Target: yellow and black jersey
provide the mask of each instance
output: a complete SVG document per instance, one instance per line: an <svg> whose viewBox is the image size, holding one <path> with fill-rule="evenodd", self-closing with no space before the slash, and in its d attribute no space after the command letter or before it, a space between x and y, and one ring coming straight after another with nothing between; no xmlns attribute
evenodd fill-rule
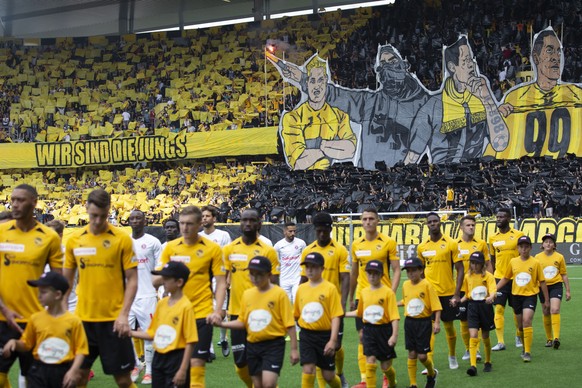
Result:
<svg viewBox="0 0 582 388"><path fill-rule="evenodd" d="M358 267L358 280L355 295L355 299L360 299L360 293L363 288L369 287L369 283L365 271L366 264L372 260L377 260L383 262L383 272L382 283L390 288L392 287L390 275L390 262L397 262L399 266L399 258L397 255L397 245L396 241L380 232L377 237L372 241L368 241L364 236L354 241L351 248L352 266Z"/></svg>
<svg viewBox="0 0 582 388"><path fill-rule="evenodd" d="M362 289L358 305L357 313L358 317L362 318L363 322L376 325L387 324L395 320L400 320L400 316L398 311L396 297L392 289L382 284L379 288L375 289L368 287Z"/></svg>
<svg viewBox="0 0 582 388"><path fill-rule="evenodd" d="M322 247L315 241L309 245L302 251L302 263L308 253L319 252L324 258L324 270L322 274L322 278L334 284L341 295L341 284L340 273L350 273L351 269L349 262L347 249L343 245L332 239L328 245L324 247ZM305 277L305 269L303 266L301 275Z"/></svg>
<svg viewBox="0 0 582 388"><path fill-rule="evenodd" d="M198 342L198 335L194 308L188 297L184 296L170 306L170 297L165 297L159 301L147 332L153 339L154 350L159 353L167 353L179 349L184 349L187 344Z"/></svg>
<svg viewBox="0 0 582 388"><path fill-rule="evenodd" d="M508 232L504 233L498 232L489 238L490 253L495 259L495 267L494 276L496 279L500 279L504 277L510 260L519 255L517 248L517 244L519 237L524 236L523 232L511 228Z"/></svg>
<svg viewBox="0 0 582 388"><path fill-rule="evenodd" d="M562 275L567 275L566 265L565 263L564 256L558 252L554 252L550 255L546 255L543 251L534 257L539 261L542 268L545 280L547 285L549 286L563 281Z"/></svg>
<svg viewBox="0 0 582 388"><path fill-rule="evenodd" d="M73 233L66 245L65 268L78 270L78 282L76 290L78 297L76 313L83 321L94 322L115 321L122 309L125 290L125 270L136 268L138 264L134 254L131 236L120 228L108 225L107 230L97 235L91 233L88 225Z"/></svg>
<svg viewBox="0 0 582 388"><path fill-rule="evenodd" d="M486 271L484 275L475 273L466 273L463 284L463 289L466 290L466 296L470 299L476 301L483 301L488 297L496 294L496 284L495 279L492 274Z"/></svg>
<svg viewBox="0 0 582 388"><path fill-rule="evenodd" d="M168 242L162 253L160 260L160 269L170 261L178 261L184 263L190 271L190 275L183 289L183 293L192 303L194 307L196 318L205 318L214 311L213 304L213 297L211 285L213 276L225 275L225 271L221 249L219 245L204 237L199 236L195 244L189 245L184 241L183 237Z"/></svg>
<svg viewBox="0 0 582 388"><path fill-rule="evenodd" d="M243 294L241 302L241 309L238 319L245 324L248 342L254 343L274 339L279 337L283 337L287 334L287 329L295 325L292 312L292 307L289 298L284 290L275 284L270 289L264 292L258 291L257 286L246 290Z"/></svg>
<svg viewBox="0 0 582 388"><path fill-rule="evenodd" d="M60 364L73 361L76 355L89 355L89 350L88 343L83 324L80 318L68 311L57 317L51 315L45 310L33 314L30 319L25 329L21 339L27 349L32 349L34 358L46 364Z"/></svg>
<svg viewBox="0 0 582 388"><path fill-rule="evenodd" d="M403 302L405 310L405 316L418 319L431 317L434 312L442 310L442 306L435 290L429 281L425 279L421 279L417 284L413 284L410 280L405 281L402 288Z"/></svg>
<svg viewBox="0 0 582 388"><path fill-rule="evenodd" d="M545 279L540 262L531 256L526 260L522 260L521 257L516 257L511 260L507 269L504 277L509 279L513 278L512 287L512 295L529 296L539 294L539 285L540 281L545 281Z"/></svg>
<svg viewBox="0 0 582 388"><path fill-rule="evenodd" d="M48 263L53 268L63 268L63 259L60 238L54 230L38 222L28 233L21 230L15 225L17 221L13 220L0 224L0 296L7 308L21 315L17 322L27 322L29 317L34 313L43 309L38 300L38 290L26 284L27 280L39 279ZM4 321L5 317L0 313L0 320Z"/></svg>
<svg viewBox="0 0 582 388"><path fill-rule="evenodd" d="M246 269L250 260L257 256L263 256L268 258L271 262L272 270L272 274L279 275L279 262L277 253L272 246L268 245L259 239L247 246L243 241L241 236L231 243L227 245L223 248L225 269L231 273L231 284L229 306L229 313L233 315L240 315L240 301L245 290L253 287L248 271Z"/></svg>
<svg viewBox="0 0 582 388"><path fill-rule="evenodd" d="M418 245L417 250L418 256L423 262L425 266L424 274L426 278L433 286L438 296L445 296L454 295L456 288L456 280L454 276L454 264L461 261L457 242L448 236L443 235L438 241L434 242L429 239Z"/></svg>
<svg viewBox="0 0 582 388"><path fill-rule="evenodd" d="M486 264L490 259L489 250L487 245L485 241L480 239L474 238L467 242L460 238L457 241L459 252L459 256L463 262L465 274L467 274L469 270L470 262L469 258L472 253L477 252L482 252L485 258ZM463 286L462 291L465 292L467 291Z"/></svg>
<svg viewBox="0 0 582 388"><path fill-rule="evenodd" d="M331 330L331 322L333 318L344 316L340 295L336 287L329 281L322 279L322 282L313 287L309 281L299 285L296 295L294 306L294 317L300 327L308 330L323 331Z"/></svg>

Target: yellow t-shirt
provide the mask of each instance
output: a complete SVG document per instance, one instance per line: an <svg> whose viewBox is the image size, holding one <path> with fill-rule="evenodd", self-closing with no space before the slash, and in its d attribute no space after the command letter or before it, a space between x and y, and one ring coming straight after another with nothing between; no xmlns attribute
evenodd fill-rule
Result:
<svg viewBox="0 0 582 388"><path fill-rule="evenodd" d="M184 349L187 344L198 342L198 337L195 313L193 306L189 299L184 295L172 305L169 305L170 297L163 298L158 303L147 333L154 338L153 345L156 352L161 353L167 353L179 349Z"/></svg>
<svg viewBox="0 0 582 388"><path fill-rule="evenodd" d="M116 320L122 308L125 290L125 271L132 268L136 268L138 264L134 254L131 236L118 227L108 225L107 230L97 236L91 233L87 225L72 234L66 244L65 268L78 270L78 282L76 290L78 297L76 313L83 321L92 322L112 321Z"/></svg>
<svg viewBox="0 0 582 388"><path fill-rule="evenodd" d="M485 258L485 264L490 260L489 250L485 241L480 239L474 238L470 241L466 242L460 237L457 241L459 252L459 256L463 262L464 267L465 275L468 273L470 265L470 255L475 252L482 252ZM463 286L461 291L465 292L468 290Z"/></svg>
<svg viewBox="0 0 582 388"><path fill-rule="evenodd" d="M504 277L507 268L511 259L519 255L517 248L517 242L519 238L524 235L522 232L512 228L506 233L502 233L498 232L489 238L490 253L495 259L495 267L494 276L496 279L500 279Z"/></svg>
<svg viewBox="0 0 582 388"><path fill-rule="evenodd" d="M336 287L329 281L322 279L322 282L313 287L310 281L299 285L296 295L294 306L294 317L300 327L305 329L319 331L327 331L331 330L331 322L333 318L343 316L344 314L339 293Z"/></svg>
<svg viewBox="0 0 582 388"><path fill-rule="evenodd" d="M513 278L512 287L512 295L529 296L539 294L539 281L545 281L541 263L532 256L531 256L526 260L522 260L521 257L516 257L511 260L507 269L504 277L509 279Z"/></svg>
<svg viewBox="0 0 582 388"><path fill-rule="evenodd" d="M241 309L238 320L244 323L247 331L247 342L254 343L269 340L285 336L288 328L293 327L295 323L292 314L292 307L289 299L285 291L276 285L272 285L271 289L264 292L259 291L256 287L251 288L244 291L241 302Z"/></svg>
<svg viewBox="0 0 582 388"><path fill-rule="evenodd" d="M228 245L223 248L224 256L224 262L226 270L231 272L231 285L229 305L229 313L232 315L239 315L241 307L240 302L244 291L253 287L249 274L246 270L249 261L253 258L260 255L266 257L271 261L272 269L272 274L279 275L279 263L278 256L274 248L270 246L258 239L250 245L246 245L243 241L241 236Z"/></svg>
<svg viewBox="0 0 582 388"><path fill-rule="evenodd" d="M496 284L495 279L492 274L486 271L484 275L480 274L476 274L466 273L464 279L463 288L468 291L466 295L469 299L476 301L483 301L488 297L496 294Z"/></svg>
<svg viewBox="0 0 582 388"><path fill-rule="evenodd" d="M373 290L370 286L362 289L360 303L359 301L357 312L358 317L362 318L364 323L368 323L378 325L387 324L395 320L400 320L400 316L398 311L396 297L392 289L383 284L378 288Z"/></svg>
<svg viewBox="0 0 582 388"><path fill-rule="evenodd" d="M562 275L567 275L567 272L565 263L564 256L559 253L555 251L549 256L542 252L541 252L534 257L539 261L542 268L545 280L547 285L549 286L563 281Z"/></svg>
<svg viewBox="0 0 582 388"><path fill-rule="evenodd" d="M454 264L460 261L458 245L456 241L447 236L443 235L441 239L435 242L429 239L419 244L417 249L418 257L424 262L425 268L425 278L433 285L438 296L447 296L455 294L456 284L456 280L454 276Z"/></svg>
<svg viewBox="0 0 582 388"><path fill-rule="evenodd" d="M348 250L341 244L332 239L328 245L324 247L320 247L316 240L303 250L301 261L303 262L307 254L314 252L320 253L324 258L324 270L322 274L323 279L327 280L336 286L337 290L341 295L341 288L340 273L349 273L351 269L348 258ZM305 268L303 265L301 275L305 277Z"/></svg>
<svg viewBox="0 0 582 388"><path fill-rule="evenodd" d="M38 222L29 232L24 232L15 226L17 222L13 220L0 224L0 296L9 309L16 312L22 316L17 322L27 322L29 317L34 313L44 309L38 300L38 290L25 284L27 280L38 279L44 271L45 265L49 264L52 268L62 268L63 263L60 239L54 230ZM0 320L5 321L5 317L0 314Z"/></svg>
<svg viewBox="0 0 582 388"><path fill-rule="evenodd" d="M186 244L183 237L170 241L164 249L160 258L160 269L166 264L171 261L178 261L184 263L190 271L190 275L183 289L183 294L191 301L195 311L196 318L205 318L214 311L213 304L213 295L211 286L212 276L218 276L225 275L225 270L222 255L222 251L219 245L204 237L199 236L195 244L191 245Z"/></svg>
<svg viewBox="0 0 582 388"><path fill-rule="evenodd" d="M405 281L402 288L403 302L405 310L405 316L418 319L431 317L434 312L442 310L442 306L434 288L429 281L425 279L421 279L415 286L410 280Z"/></svg>
<svg viewBox="0 0 582 388"><path fill-rule="evenodd" d="M88 343L84 328L81 319L75 315L67 311L63 315L56 317L49 314L45 309L32 315L27 325L21 338L27 349L32 349L34 358L46 364L60 364L73 361L76 355L89 355L89 350Z"/></svg>
<svg viewBox="0 0 582 388"><path fill-rule="evenodd" d="M352 266L357 266L358 270L358 280L355 295L355 299L360 299L361 290L370 286L365 272L366 264L372 260L380 260L383 264L383 272L382 283L391 288L392 286L390 276L390 262L394 261L399 263L399 258L397 255L397 245L396 241L380 232L377 237L372 241L368 241L365 236L354 241L351 248Z"/></svg>

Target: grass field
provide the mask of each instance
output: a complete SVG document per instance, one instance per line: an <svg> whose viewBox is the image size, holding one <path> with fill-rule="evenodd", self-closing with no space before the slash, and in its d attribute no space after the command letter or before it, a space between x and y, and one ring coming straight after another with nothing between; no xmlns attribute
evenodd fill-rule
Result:
<svg viewBox="0 0 582 388"><path fill-rule="evenodd" d="M457 322L457 356L460 365L458 370L448 370L447 349L444 331L438 335L436 340L435 365L440 371L437 386L441 387L525 387L530 388L560 386L572 387L581 384L580 379L581 374L578 359L582 345L582 333L579 322L582 317L582 266L568 266L572 295L572 301L562 303L562 345L558 351L551 348L545 348L545 336L542 324L541 306L539 304L534 319L534 341L532 349L532 362L528 364L521 362L520 349L513 347L514 327L510 309L506 313L505 337L508 347L506 351L492 353L493 372L489 373L482 373L482 364L478 366L479 374L475 377L469 377L466 372L470 362L460 360L464 350ZM241 387L242 384L235 374L232 357L224 358L217 348L217 360L207 366L206 382L208 388L221 387ZM344 372L351 386L359 382L359 373L356 360L357 348L357 336L352 319L346 319L344 341L346 358ZM409 382L406 363L407 353L404 347L403 327L401 324L397 352L398 357L394 362L399 387L407 387ZM292 368L287 360L279 381L279 388L301 387L301 368L298 364ZM103 375L98 364L94 368L96 375L89 385L97 387L116 387L111 377ZM424 386L424 377L419 375L423 365L419 364L418 386ZM16 367L10 373L12 385L16 387ZM492 346L497 342L492 332ZM218 330L215 330L215 345L218 338ZM149 385L138 385L143 388Z"/></svg>

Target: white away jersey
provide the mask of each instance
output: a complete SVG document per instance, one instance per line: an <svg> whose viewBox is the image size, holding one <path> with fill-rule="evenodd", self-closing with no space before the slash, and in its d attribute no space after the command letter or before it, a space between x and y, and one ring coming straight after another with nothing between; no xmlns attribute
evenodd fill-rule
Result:
<svg viewBox="0 0 582 388"><path fill-rule="evenodd" d="M162 247L160 241L155 237L147 233L138 239L132 239L134 247L134 251L138 262L138 287L135 299L156 297L157 293L152 283L152 278L151 271L155 270L156 267L162 252Z"/></svg>
<svg viewBox="0 0 582 388"><path fill-rule="evenodd" d="M217 244L222 248L226 245L231 243L232 241L230 236L228 232L222 230L216 229L211 234L207 234L202 230L199 234L199 235L207 238Z"/></svg>
<svg viewBox="0 0 582 388"><path fill-rule="evenodd" d="M306 246L305 241L299 238L295 238L290 243L284 238L275 244L274 248L277 252L279 258L280 268L280 284L298 284L301 276L301 265L300 267L302 252Z"/></svg>

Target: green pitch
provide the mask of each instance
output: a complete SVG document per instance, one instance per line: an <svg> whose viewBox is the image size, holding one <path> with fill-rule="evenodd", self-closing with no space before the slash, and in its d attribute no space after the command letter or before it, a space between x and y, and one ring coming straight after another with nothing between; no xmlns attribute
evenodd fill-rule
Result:
<svg viewBox="0 0 582 388"><path fill-rule="evenodd" d="M459 363L459 370L449 370L447 357L448 353L444 330L436 337L435 365L439 371L437 387L461 387L465 388L494 386L531 388L555 386L575 386L580 384L580 367L577 361L582 347L582 332L578 323L582 316L582 266L567 266L573 299L569 302L563 301L561 311L562 318L561 339L562 344L559 350L545 347L545 336L542 324L541 306L538 304L534 320L534 342L532 348L532 362L528 364L522 362L520 355L521 349L514 348L514 327L511 308L506 310L505 337L507 350L499 352L492 352L493 371L489 373L482 373L482 363L478 364L478 375L470 378L466 373L470 361L461 360L464 350L459 327L457 322L457 356ZM235 373L232 357L224 358L217 344L219 330L215 330L214 344L217 359L207 366L206 379L207 387L239 387L243 386ZM345 360L344 372L351 386L361 381L357 365L357 334L354 327L353 319L346 318L344 334ZM404 332L401 324L397 349L398 358L393 362L397 375L398 387L405 387L409 385L406 362L407 352L404 348ZM301 386L301 367L297 365L292 367L288 362L288 350L285 363L279 382L281 388L294 388ZM112 378L103 374L98 363L94 367L95 377L88 386L103 387L116 387ZM13 367L10 376L12 386L17 388L16 377L17 368ZM419 362L418 369L418 383L420 387L424 386L425 378L419 374L423 367ZM496 345L496 335L491 333L492 345ZM378 372L378 381L380 386L381 378ZM141 388L150 386L138 384ZM407 278L404 272L403 280Z"/></svg>

